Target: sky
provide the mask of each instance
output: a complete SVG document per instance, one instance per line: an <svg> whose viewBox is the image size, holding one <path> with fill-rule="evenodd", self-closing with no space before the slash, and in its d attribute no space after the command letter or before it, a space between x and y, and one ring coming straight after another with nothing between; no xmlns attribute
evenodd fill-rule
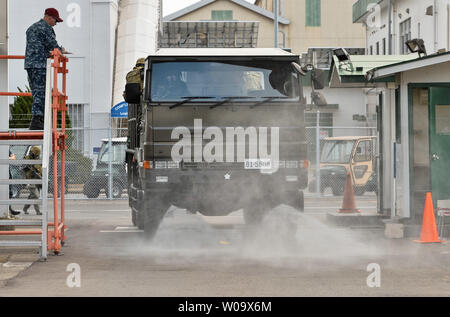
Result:
<svg viewBox="0 0 450 317"><path fill-rule="evenodd" d="M199 2L199 0L163 0L163 15L165 16L175 12L197 2ZM252 0L246 0L247 2L254 3L254 1Z"/></svg>

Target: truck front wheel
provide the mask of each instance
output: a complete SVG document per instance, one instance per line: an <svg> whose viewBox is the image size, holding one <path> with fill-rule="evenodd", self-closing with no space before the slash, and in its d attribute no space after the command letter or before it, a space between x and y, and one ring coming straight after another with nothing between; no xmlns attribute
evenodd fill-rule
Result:
<svg viewBox="0 0 450 317"><path fill-rule="evenodd" d="M143 208L143 212L141 213L143 217L143 227L145 238L149 240L153 239L169 207L168 205L158 201L151 199L146 199Z"/></svg>

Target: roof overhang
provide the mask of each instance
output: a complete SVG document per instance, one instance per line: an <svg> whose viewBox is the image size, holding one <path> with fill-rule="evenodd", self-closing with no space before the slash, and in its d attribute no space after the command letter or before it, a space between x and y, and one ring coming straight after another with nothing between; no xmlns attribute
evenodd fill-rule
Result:
<svg viewBox="0 0 450 317"><path fill-rule="evenodd" d="M367 75L368 72L378 67L378 68L393 64L410 60L414 58L414 56L408 55L350 55L350 62L339 62L336 56L333 56L329 81L329 86L332 88L371 88L379 86L387 82L395 82L395 74L381 78L379 78L368 80Z"/></svg>
<svg viewBox="0 0 450 317"><path fill-rule="evenodd" d="M218 0L202 0L163 18L163 21L172 21L177 19L185 15L195 11L203 7L212 3L216 2ZM230 2L250 10L258 14L270 19L274 20L275 18L274 13L257 6L244 0L230 0ZM283 17L279 17L279 24L289 25L291 21Z"/></svg>
<svg viewBox="0 0 450 317"><path fill-rule="evenodd" d="M374 79L381 79L394 76L399 73L431 66L443 63L450 62L450 52L446 52L448 53L436 54L420 58L416 58L391 65L387 65L382 67L375 68L371 71ZM413 53L412 56L416 56Z"/></svg>

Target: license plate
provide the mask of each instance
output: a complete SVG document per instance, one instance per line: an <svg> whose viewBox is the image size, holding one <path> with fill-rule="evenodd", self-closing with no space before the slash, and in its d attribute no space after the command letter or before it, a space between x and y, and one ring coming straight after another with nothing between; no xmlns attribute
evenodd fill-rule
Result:
<svg viewBox="0 0 450 317"><path fill-rule="evenodd" d="M246 160L245 161L245 169L254 170L260 170L271 169L272 167L272 163L270 159L248 159Z"/></svg>

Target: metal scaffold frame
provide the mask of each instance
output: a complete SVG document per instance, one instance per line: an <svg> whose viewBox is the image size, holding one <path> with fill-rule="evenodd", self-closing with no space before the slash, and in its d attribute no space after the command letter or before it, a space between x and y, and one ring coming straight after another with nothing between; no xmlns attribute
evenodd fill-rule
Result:
<svg viewBox="0 0 450 317"><path fill-rule="evenodd" d="M41 226L40 230L24 230L0 231L0 236L18 236L41 235L40 241L8 240L0 241L0 246L39 246L41 259L46 261L49 250L58 255L66 240L65 231L67 227L65 223L65 191L57 188L65 188L65 180L66 138L66 114L67 110L66 79L68 59L57 48L51 52L51 58L47 62L46 93L43 131L14 131L0 132L0 145L42 145L42 160L29 160L23 159L12 162L8 160L0 160L0 164L18 164L23 165L42 164L42 179L0 180L0 184L42 184L41 199L30 200L18 199L11 199L0 201L1 205L24 204L38 204L42 201L42 220L0 220L0 226L29 226L34 227ZM50 150L53 156L53 207L54 211L53 222L48 222L48 178ZM0 92L0 96L31 96L32 93ZM61 175L61 183L58 187L58 153L60 153ZM24 56L10 56L0 55L0 59L24 59ZM62 92L58 88L58 76L62 74ZM58 193L60 193L60 215L58 211ZM60 127L58 130L58 113L61 113Z"/></svg>

